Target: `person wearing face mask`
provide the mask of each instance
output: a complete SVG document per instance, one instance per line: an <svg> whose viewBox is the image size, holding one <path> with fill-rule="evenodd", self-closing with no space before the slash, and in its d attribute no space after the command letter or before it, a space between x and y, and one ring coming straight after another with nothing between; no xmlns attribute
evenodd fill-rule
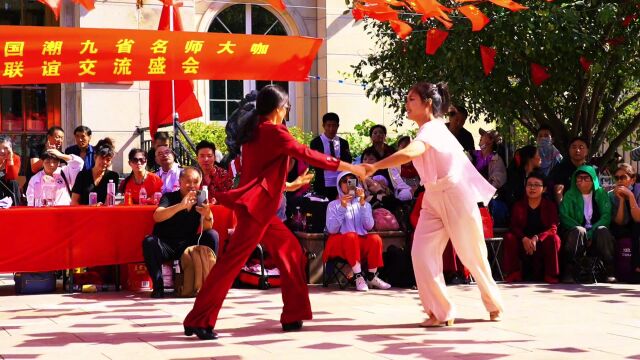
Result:
<svg viewBox="0 0 640 360"><path fill-rule="evenodd" d="M34 175L30 180L26 191L27 203L28 206L37 206L36 202L36 198L44 199L45 197L51 201L50 205L58 206L71 204L71 190L74 186L76 177L83 167L83 161L79 156L63 154L55 149L49 149L39 156L43 161L43 170ZM60 166L61 160L65 161L66 165Z"/></svg>
<svg viewBox="0 0 640 360"><path fill-rule="evenodd" d="M611 231L616 239L631 238L631 260L634 274L632 281L636 283L640 283L640 211L639 207L640 201L640 184L636 183L637 175L630 164L624 163L620 163L614 173L615 185L613 190L609 191L609 195L612 205L612 214Z"/></svg>
<svg viewBox="0 0 640 360"><path fill-rule="evenodd" d="M546 176L548 176L554 166L558 164L562 161L563 157L558 149L553 144L552 133L550 127L546 125L541 125L537 131L537 148L542 161L541 162L540 171Z"/></svg>

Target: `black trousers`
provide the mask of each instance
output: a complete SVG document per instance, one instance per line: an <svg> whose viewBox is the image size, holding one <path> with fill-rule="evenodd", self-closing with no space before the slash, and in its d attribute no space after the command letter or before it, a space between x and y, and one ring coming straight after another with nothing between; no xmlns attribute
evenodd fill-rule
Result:
<svg viewBox="0 0 640 360"><path fill-rule="evenodd" d="M145 238L142 243L144 259L150 276L152 278L154 291L164 290L162 272L162 264L169 260L176 260L180 258L187 247L197 245L200 234L195 234L192 238L184 240L182 239L163 239L154 235L150 235ZM218 252L219 236L215 230L211 229L203 232L199 244L210 247L217 255Z"/></svg>

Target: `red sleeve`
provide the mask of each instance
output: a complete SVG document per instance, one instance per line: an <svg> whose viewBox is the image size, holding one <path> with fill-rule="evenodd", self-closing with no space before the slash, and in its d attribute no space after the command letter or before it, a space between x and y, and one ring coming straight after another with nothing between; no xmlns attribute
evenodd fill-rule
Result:
<svg viewBox="0 0 640 360"><path fill-rule="evenodd" d="M21 165L21 161L20 157L16 154L13 154L13 158L14 164L11 166L7 164L6 167L6 172L5 179L8 180L16 180L18 176L20 167Z"/></svg>
<svg viewBox="0 0 640 360"><path fill-rule="evenodd" d="M285 126L280 125L278 126L274 126L275 130L274 138L276 144L282 144L278 146L287 155L304 161L312 166L328 170L336 171L340 163L340 160L336 158L311 149L304 145L299 143L288 131Z"/></svg>
<svg viewBox="0 0 640 360"><path fill-rule="evenodd" d="M515 236L517 240L521 240L524 236L524 229L527 223L526 212L526 207L524 207L522 202L518 201L513 205L512 210L511 219L509 228L511 233Z"/></svg>
<svg viewBox="0 0 640 360"><path fill-rule="evenodd" d="M540 209L544 212L543 219L543 223L547 230L543 232L538 235L539 240L542 241L546 238L557 234L557 228L559 221L558 211L554 202L548 201L543 200L542 209Z"/></svg>
<svg viewBox="0 0 640 360"><path fill-rule="evenodd" d="M155 174L151 174L153 175L153 184L152 182L153 193L149 195L151 195L151 196L157 192L161 192L163 183L162 182L161 178Z"/></svg>

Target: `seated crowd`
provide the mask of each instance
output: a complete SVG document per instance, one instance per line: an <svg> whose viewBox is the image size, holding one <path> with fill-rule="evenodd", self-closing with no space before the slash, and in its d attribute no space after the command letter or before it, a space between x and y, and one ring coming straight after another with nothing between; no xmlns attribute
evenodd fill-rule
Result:
<svg viewBox="0 0 640 360"><path fill-rule="evenodd" d="M550 127L543 126L537 130L536 145L528 145L518 149L512 159L505 159L500 149L501 138L497 131L480 129L479 151L475 149L471 135L463 126L467 115L465 108L456 104L449 109L449 128L464 148L475 167L498 191L487 206L497 226L506 228L501 259L505 282L542 281L551 283L580 281L579 275L588 258L600 263L602 278L608 282L625 281L640 282L640 187L635 170L628 164L620 163L614 171L615 185L611 190L602 188L595 168L589 164L588 142L580 136L570 140L566 157L554 146ZM199 242L218 252L218 235L212 228L212 215L208 206L195 206L195 191L206 186L211 204L217 195L232 188L239 173L239 160L221 166L219 152L213 142L201 141L196 148L197 167L181 168L170 146L168 133L157 132L151 150L133 149L127 154L131 172L120 184L120 174L109 170L116 149L108 137L91 146L91 129L80 125L74 132L76 144L62 151L64 132L59 126L49 129L45 143L30 152L27 169L26 202L28 206L51 205L88 205L90 193L97 193L97 203L105 203L110 181L135 205L157 193L162 194L153 218L157 223L152 234L143 241L144 258L154 284L154 297L162 297L162 262L179 258L185 248ZM378 268L383 267L383 241L375 231L399 229L411 234L409 215L422 200L416 201L422 190L417 173L411 161L396 169L381 170L361 182L352 175L314 168L297 159L291 159L287 182L310 177L307 171L314 170L313 184L283 194L281 205L282 219L302 231L294 210L303 207L303 213L322 220L320 227L308 232L328 232L323 261L338 257L345 259L353 270L357 290L365 291L370 287L386 289L391 286L378 276ZM327 112L322 119L323 133L311 141L310 148L348 162L374 163L408 145L411 140L408 136L400 137L394 146L386 142L387 130L382 124L370 128L371 145L356 157L350 150L349 143L338 135L339 115ZM0 197L11 196L14 203L21 204L16 178L22 160L15 154L10 137L0 136ZM445 272L464 276L464 272L455 260L455 249L448 247L444 254ZM395 228L378 221L381 208L396 217ZM624 244L630 244L631 257L627 264L620 263L618 253ZM198 236L200 225L205 232Z"/></svg>

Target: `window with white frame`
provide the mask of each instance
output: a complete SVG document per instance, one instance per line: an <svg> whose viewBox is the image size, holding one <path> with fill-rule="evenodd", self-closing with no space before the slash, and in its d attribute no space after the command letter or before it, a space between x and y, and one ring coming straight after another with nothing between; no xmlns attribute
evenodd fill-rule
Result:
<svg viewBox="0 0 640 360"><path fill-rule="evenodd" d="M287 36L287 32L281 21L271 12L262 6L247 4L238 4L227 7L215 17L208 30L208 32L242 34L273 35ZM237 107L237 102L252 90L259 90L263 87L270 84L277 84L289 92L289 83L281 81L232 80L231 80L209 80L209 120L214 121L226 121Z"/></svg>

